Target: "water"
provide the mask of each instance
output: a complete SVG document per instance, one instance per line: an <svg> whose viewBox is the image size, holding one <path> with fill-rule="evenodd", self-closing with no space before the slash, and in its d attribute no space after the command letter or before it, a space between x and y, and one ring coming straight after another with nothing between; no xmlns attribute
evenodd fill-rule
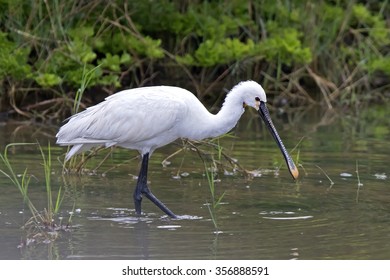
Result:
<svg viewBox="0 0 390 280"><path fill-rule="evenodd" d="M145 198L143 204L144 215L138 219L134 213L132 194L139 163L135 160L129 161L136 153L118 149L95 173L90 170L83 175L62 175L61 162L65 149L53 145L57 127L44 127L21 123L8 123L0 126L0 146L2 151L8 142L39 142L46 147L47 139L53 144L52 188L56 191L61 185L65 194L60 214L65 225L72 211L71 229L59 231L56 240L42 238L38 232L29 232L21 227L31 215L25 206L18 190L5 176L0 175L0 259L386 259L390 258L390 226L389 153L388 144L390 138L389 121L385 113L388 107L362 111L357 117L338 116L336 112L322 114L316 111L294 116L293 125L274 117L275 123L286 146L290 150L304 137L292 155L297 160L299 149L300 178L297 182L293 181L274 142L266 131L258 126L257 122L248 113L235 131L236 138L225 138L219 142L228 154L237 159L239 164L258 176L249 179L239 173L232 175L232 168L218 174L216 185L216 199L224 193L220 204L214 212L217 228L213 223L209 209L212 199L203 164L195 152L182 152L169 159L170 165L162 166L161 161L179 149L181 145L170 145L157 151L152 157L149 168L150 188L180 219L174 220L168 218ZM32 145L10 149L9 157L18 174L22 174L26 167L32 176L28 193L36 207L43 210L47 204L42 162L38 149ZM104 154L92 161L88 168L97 167Z"/></svg>

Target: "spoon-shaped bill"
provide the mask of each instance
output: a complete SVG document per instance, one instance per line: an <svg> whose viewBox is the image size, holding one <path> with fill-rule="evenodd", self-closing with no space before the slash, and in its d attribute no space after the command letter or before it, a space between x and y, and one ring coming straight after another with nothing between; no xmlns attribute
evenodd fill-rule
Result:
<svg viewBox="0 0 390 280"><path fill-rule="evenodd" d="M284 157L288 167L290 173L294 179L298 178L299 174L298 170L289 154L286 149L275 128L270 117L270 115L265 103L265 102L260 101L259 111L258 109L259 114L265 123L280 149Z"/></svg>

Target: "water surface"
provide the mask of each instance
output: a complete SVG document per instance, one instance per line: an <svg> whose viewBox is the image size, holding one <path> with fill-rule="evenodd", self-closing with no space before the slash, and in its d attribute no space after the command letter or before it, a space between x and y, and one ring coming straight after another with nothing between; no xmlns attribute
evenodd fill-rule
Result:
<svg viewBox="0 0 390 280"><path fill-rule="evenodd" d="M91 169L82 175L63 175L61 163L66 148L54 146L54 137L57 127L36 126L26 123L3 123L0 127L0 143L1 151L9 142L40 142L45 148L49 140L52 144L52 187L55 191L61 186L65 193L60 215L65 224L70 212L74 212L70 229L61 232L55 241L43 241L21 227L31 215L17 188L4 176L0 175L0 259L386 259L390 258L390 236L389 143L390 137L388 117L383 114L388 108L376 108L354 117L346 117L334 112L322 113L318 111L293 116L293 125L284 118L273 118L286 147L290 150L300 143L291 155L300 165L300 179L296 182L292 179L274 142L264 127L259 126L256 120L248 113L234 131L235 138L225 138L220 140L223 151L235 158L242 167L252 171L257 176L249 178L231 168L218 172L215 185L217 198L224 194L220 204L214 213L217 227L213 223L209 210L212 199L203 164L196 152L189 151L180 153L169 159L170 165L163 166L161 162L181 147L179 142L156 151L151 160L149 170L150 185L155 195L180 217L176 220L168 218L150 202L144 199L142 217L136 217L133 206L132 195L138 168L137 160L125 161L137 155L134 151L116 150L95 173ZM28 193L36 207L43 210L46 206L45 182L40 154L35 145L10 149L9 157L19 175L27 168L32 177ZM105 155L101 154L86 167L94 169Z"/></svg>

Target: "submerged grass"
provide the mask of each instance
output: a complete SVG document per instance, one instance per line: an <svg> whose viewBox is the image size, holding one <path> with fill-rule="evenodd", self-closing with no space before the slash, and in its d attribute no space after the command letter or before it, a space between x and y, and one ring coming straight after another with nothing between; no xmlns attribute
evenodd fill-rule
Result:
<svg viewBox="0 0 390 280"><path fill-rule="evenodd" d="M25 245L31 243L32 240L36 242L47 240L53 240L57 238L59 231L68 229L69 224L71 217L69 219L67 224L63 226L61 218L57 224L56 219L61 207L64 198L64 194L61 187L59 189L56 194L54 194L51 182L51 149L49 144L48 146L46 155L42 147L39 143L13 143L6 146L3 153L0 156L1 161L5 166L5 170L0 169L0 173L7 177L20 192L24 202L27 206L30 212L31 216L25 223L23 227L26 231L29 242L26 241ZM31 200L28 192L30 181L33 175L28 174L28 169L26 168L21 175L18 174L11 162L8 156L8 150L14 146L38 145L42 159L43 168L45 180L45 187L47 198L47 207L40 211Z"/></svg>
<svg viewBox="0 0 390 280"><path fill-rule="evenodd" d="M222 200L224 197L226 192L224 192L219 196L217 196L216 191L216 184L217 180L215 179L216 173L218 170L218 165L221 165L221 161L224 155L223 152L223 148L219 143L220 138L213 139L217 142L210 146L217 152L217 159L215 160L212 153L210 161L211 163L209 167L207 163L208 159L204 159L204 155L201 154L199 149L197 152L204 164L204 169L208 184L211 197L211 202L205 201L208 208L210 215L212 221L215 229L215 233L217 234L220 232L219 229L217 215L217 211L221 204ZM225 135L221 137L229 136Z"/></svg>
<svg viewBox="0 0 390 280"><path fill-rule="evenodd" d="M357 177L358 182L357 185L356 201L357 204L359 201L359 196L360 188L363 187L363 182L362 184L360 180L359 169L358 160L356 160L356 170L355 170Z"/></svg>
<svg viewBox="0 0 390 280"><path fill-rule="evenodd" d="M43 161L43 165L45 177L45 181L47 198L47 207L44 211L44 219L41 219L45 226L52 227L56 227L55 221L55 217L58 213L63 200L64 196L62 192L62 187L59 188L56 196L55 197L55 202L53 199L54 194L53 194L51 182L51 153L50 144L48 144L48 151L47 158L41 146L39 144L40 153L41 151L41 156Z"/></svg>
<svg viewBox="0 0 390 280"><path fill-rule="evenodd" d="M334 182L325 171L324 169L319 166L320 165L315 164L316 167L322 171L322 172L327 178L330 182L329 190L330 189L333 187L334 183Z"/></svg>
<svg viewBox="0 0 390 280"><path fill-rule="evenodd" d="M19 146L32 145L36 145L33 143L12 143L14 144L9 144L5 147L4 152L0 154L0 158L6 168L6 171L0 169L0 173L7 177L19 190L23 198L24 202L27 206L32 214L35 219L38 212L34 205L29 198L28 193L28 189L31 178L27 173L27 167L24 171L20 176L16 173L8 157L8 150L12 147Z"/></svg>
<svg viewBox="0 0 390 280"><path fill-rule="evenodd" d="M241 164L226 151L223 148L219 141L224 138L231 138L235 137L230 133L214 138L196 141L186 139L182 139L181 142L177 142L180 147L174 152L162 160L162 165L166 166L170 164L170 159L176 157L180 154L184 154L179 168L177 172L177 177L179 177L180 170L185 158L187 152L196 153L203 162L208 161L212 161L215 168L219 171L227 172L231 174L243 174L244 176L251 177L250 172L244 168ZM60 158L59 160L63 167L63 173L88 174L98 174L98 171L103 165L115 152L123 148L114 147L106 148L103 146L102 146L91 149L91 151L82 153L73 157L65 163ZM139 157L136 156L122 162L102 172L103 176L104 175L128 162L132 161ZM96 159L96 161L91 162L92 159Z"/></svg>
<svg viewBox="0 0 390 280"><path fill-rule="evenodd" d="M216 195L215 176L214 170L213 166L208 167L205 162L204 164L205 172L211 196L211 203L207 202L206 203L213 223L217 233L219 232L219 229L217 221L217 216L216 212L220 205L225 194L225 192L222 193L219 197Z"/></svg>

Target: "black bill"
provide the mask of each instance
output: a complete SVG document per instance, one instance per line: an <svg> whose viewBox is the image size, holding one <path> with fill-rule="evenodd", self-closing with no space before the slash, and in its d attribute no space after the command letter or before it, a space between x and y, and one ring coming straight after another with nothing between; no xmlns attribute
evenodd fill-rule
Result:
<svg viewBox="0 0 390 280"><path fill-rule="evenodd" d="M268 110L266 106L265 102L260 101L259 111L258 109L259 114L265 123L280 149L284 157L288 167L290 173L294 179L298 178L299 174L298 170L289 154L288 153L273 124Z"/></svg>

